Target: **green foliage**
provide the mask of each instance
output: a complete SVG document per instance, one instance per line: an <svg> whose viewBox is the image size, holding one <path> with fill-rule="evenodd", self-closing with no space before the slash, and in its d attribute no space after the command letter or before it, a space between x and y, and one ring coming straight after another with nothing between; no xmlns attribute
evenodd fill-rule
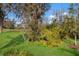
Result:
<svg viewBox="0 0 79 59"><path fill-rule="evenodd" d="M51 40L53 41L48 41L47 43L48 47L60 47L58 46L62 45L63 41L61 40Z"/></svg>
<svg viewBox="0 0 79 59"><path fill-rule="evenodd" d="M42 32L42 37L46 37L49 41L50 40L56 39L54 40L60 39L59 35L60 29L57 27L52 28L51 30L47 29L43 29Z"/></svg>

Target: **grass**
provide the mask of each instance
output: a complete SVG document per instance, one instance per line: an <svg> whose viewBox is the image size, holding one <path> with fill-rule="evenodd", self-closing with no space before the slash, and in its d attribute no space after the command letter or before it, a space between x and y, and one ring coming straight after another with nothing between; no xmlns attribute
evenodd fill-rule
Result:
<svg viewBox="0 0 79 59"><path fill-rule="evenodd" d="M40 42L30 42L26 40L24 41L21 34L23 33L17 32L4 32L6 33L1 33L0 36L0 55L4 56L8 55L6 56L20 56L18 55L23 56L79 56L79 50L77 49L73 49L69 48L68 44L69 45L74 41L72 40L73 41L65 40L63 44L58 47L49 47L45 45L40 44ZM78 42L79 44L79 41Z"/></svg>

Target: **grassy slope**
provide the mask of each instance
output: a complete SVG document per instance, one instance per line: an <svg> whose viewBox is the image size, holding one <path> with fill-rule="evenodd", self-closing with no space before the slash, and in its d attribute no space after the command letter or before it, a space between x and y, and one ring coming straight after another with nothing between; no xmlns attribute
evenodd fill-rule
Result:
<svg viewBox="0 0 79 59"><path fill-rule="evenodd" d="M69 41L62 44L61 46L57 47L49 47L39 44L39 42L29 42L26 40L25 42L23 39L21 34L23 33L15 32L6 32L1 34L0 35L0 55L36 55L37 57L37 55L41 56L39 55L43 56L56 55L60 56L63 55L63 56L70 55L70 56L75 55L79 55L78 53L79 52L74 49L70 49L67 44L71 43Z"/></svg>

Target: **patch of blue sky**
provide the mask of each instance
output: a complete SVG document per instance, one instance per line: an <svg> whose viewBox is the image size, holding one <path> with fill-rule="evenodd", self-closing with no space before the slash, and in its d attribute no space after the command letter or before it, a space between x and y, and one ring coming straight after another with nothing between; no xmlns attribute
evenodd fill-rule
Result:
<svg viewBox="0 0 79 59"><path fill-rule="evenodd" d="M16 16L15 15L13 12L11 12L8 14L8 18L12 20L15 19Z"/></svg>
<svg viewBox="0 0 79 59"><path fill-rule="evenodd" d="M69 7L69 4L67 3L53 3L52 5L51 3L51 7L45 14L46 18L47 17L51 15L52 15L55 10L60 10L61 8L64 9L64 12L67 12Z"/></svg>

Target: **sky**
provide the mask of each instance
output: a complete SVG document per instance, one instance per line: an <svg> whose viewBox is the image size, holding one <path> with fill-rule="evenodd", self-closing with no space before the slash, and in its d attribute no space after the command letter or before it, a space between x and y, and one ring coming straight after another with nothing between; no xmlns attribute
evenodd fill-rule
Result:
<svg viewBox="0 0 79 59"><path fill-rule="evenodd" d="M46 13L45 11L45 15L43 16L45 16L45 20L49 23L53 22L52 21L51 19L55 17L54 12L57 10L58 11L62 9L64 10L64 11L63 15L68 13L69 4L67 3L53 3L52 5L51 3L51 7Z"/></svg>
<svg viewBox="0 0 79 59"><path fill-rule="evenodd" d="M50 5L52 6L51 7L45 14L45 16L48 17L52 15L53 14L53 10L60 10L61 8L64 9L64 12L68 12L69 4L67 3L54 3Z"/></svg>

